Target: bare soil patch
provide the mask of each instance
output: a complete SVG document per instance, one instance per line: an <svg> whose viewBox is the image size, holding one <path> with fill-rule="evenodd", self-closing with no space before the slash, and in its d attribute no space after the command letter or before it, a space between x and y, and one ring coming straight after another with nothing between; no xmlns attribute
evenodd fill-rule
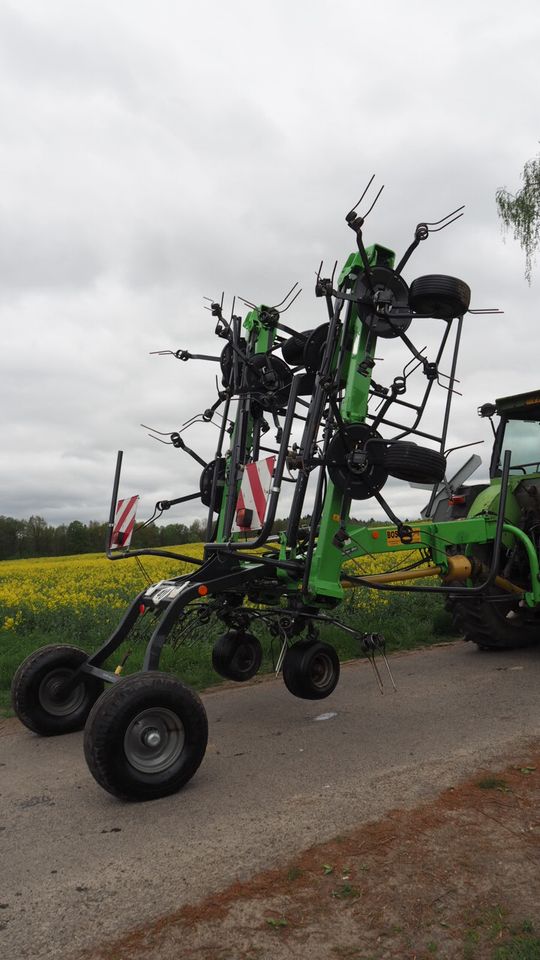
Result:
<svg viewBox="0 0 540 960"><path fill-rule="evenodd" d="M83 956L95 960L138 960L142 958L199 960L280 960L293 957L321 960L427 960L433 958L468 960L539 960L540 950L540 751L536 748L501 770L480 770L474 778L443 792L436 800L414 809L393 811L384 818L309 849L282 868L261 873L247 882L237 883L197 904L185 907Z"/></svg>

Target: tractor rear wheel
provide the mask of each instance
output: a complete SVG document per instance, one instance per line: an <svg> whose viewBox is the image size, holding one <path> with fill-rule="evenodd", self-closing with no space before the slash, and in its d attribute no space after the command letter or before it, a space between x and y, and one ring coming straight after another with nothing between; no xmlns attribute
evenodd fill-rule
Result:
<svg viewBox="0 0 540 960"><path fill-rule="evenodd" d="M446 605L451 615L456 630L463 635L465 641L471 641L484 650L494 650L517 649L540 643L540 622L534 623L526 619L527 609L519 607L519 600L501 592L496 592L491 597L464 599L457 597L450 597Z"/></svg>

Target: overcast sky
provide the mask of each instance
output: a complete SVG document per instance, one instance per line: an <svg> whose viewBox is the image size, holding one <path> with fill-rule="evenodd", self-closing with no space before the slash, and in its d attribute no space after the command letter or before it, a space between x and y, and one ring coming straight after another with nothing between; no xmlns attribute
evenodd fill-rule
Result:
<svg viewBox="0 0 540 960"><path fill-rule="evenodd" d="M475 307L500 306L504 317L467 316L459 372L463 397L456 398L448 445L489 438L489 426L475 416L479 402L538 386L539 272L530 288L525 281L523 252L511 238L503 242L493 196L500 185L517 190L523 163L539 151L540 8L536 0L439 3L417 0L362 4L358 0L182 3L177 1L20 0L0 6L1 217L0 222L1 396L2 424L0 514L23 518L37 513L51 523L107 518L116 450L126 451L121 494L141 493L141 519L157 499L194 492L200 470L186 455L149 439L140 422L171 431L214 400L215 365L150 356L150 350L183 348L216 353L212 320L201 298L238 295L273 304L298 280L304 292L286 316L300 330L325 322L324 304L313 296L314 273L321 259L342 262L355 245L343 218L373 172L386 189L366 225L364 239L404 251L419 220L436 220L464 202L467 214L457 224L425 241L405 270L405 280L430 272L449 273L470 283ZM404 484L392 484L393 506L414 517L426 496ZM209 458L218 433L212 425L194 427L185 438ZM419 321L411 332L419 346L431 343L440 321ZM188 521L205 513L197 502L169 514L166 519ZM381 362L374 379L388 383L395 372Z"/></svg>

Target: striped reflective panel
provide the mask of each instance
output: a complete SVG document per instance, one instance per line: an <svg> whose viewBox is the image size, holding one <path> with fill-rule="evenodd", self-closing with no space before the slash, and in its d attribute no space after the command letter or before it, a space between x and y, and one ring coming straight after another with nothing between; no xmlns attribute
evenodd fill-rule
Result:
<svg viewBox="0 0 540 960"><path fill-rule="evenodd" d="M130 544L134 528L139 495L136 495L126 499L119 500L116 507L115 520L111 537L110 549L114 549L127 548Z"/></svg>
<svg viewBox="0 0 540 960"><path fill-rule="evenodd" d="M263 525L275 463L275 456L271 456L264 459L246 465L244 471L236 507L236 517L232 527L233 532L249 532L260 530ZM252 511L251 525L240 525L238 521L240 512L245 510Z"/></svg>

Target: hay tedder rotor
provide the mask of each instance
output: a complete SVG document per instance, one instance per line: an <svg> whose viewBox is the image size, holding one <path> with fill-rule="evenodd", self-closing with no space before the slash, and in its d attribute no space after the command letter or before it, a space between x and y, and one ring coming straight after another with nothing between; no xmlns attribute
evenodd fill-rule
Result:
<svg viewBox="0 0 540 960"><path fill-rule="evenodd" d="M195 774L207 747L207 719L201 699L188 685L159 669L161 651L176 630L206 637L211 623L221 628L212 650L213 669L230 680L245 681L255 676L263 659L258 627L279 640L275 667L293 696L315 700L330 696L339 680L339 661L333 645L319 638L320 627L331 625L355 635L382 683L376 659L380 655L393 683L381 635L364 633L338 621L345 589L442 593L461 631L481 648L511 647L538 642L540 601L538 550L540 535L540 392L506 398L480 408L481 416L498 417L489 484L468 486L446 479L447 436L464 315L498 310L470 310L470 289L465 282L448 275L423 275L407 285L401 273L418 245L462 216L462 207L437 222L417 224L412 242L397 264L394 251L378 244L364 246L361 205L372 182L345 220L355 235L357 250L349 256L338 277L317 272L315 294L326 310L323 324L298 332L282 319L297 297L296 285L277 306L246 304L246 316L224 315L223 300L210 303L216 335L224 345L217 356L165 350L180 361L201 360L219 364L220 382L215 403L195 420L220 422L216 455L208 464L186 444L182 430L167 434L167 441L199 462L202 468L198 493L157 502L154 517L183 502L200 498L208 513L203 560L167 550L131 548L137 497L118 501L122 456L118 454L106 550L111 561L150 554L188 561L195 571L149 585L133 600L112 635L92 655L64 643L39 649L22 663L13 681L13 707L24 724L44 736L85 728L84 749L89 769L102 788L124 799L146 800L176 792ZM131 635L144 615L154 617L141 671L124 677L104 665ZM429 485L432 493L423 520L410 524L388 503L387 481ZM372 376L388 341L401 352L401 371L385 386ZM373 502L389 518L386 525L354 521L354 503ZM436 387L444 389L440 428L425 425L424 414ZM358 561L395 554L395 568L367 576ZM412 338L427 327L437 326L438 343L431 357ZM279 500L288 515L286 529L274 534Z"/></svg>

